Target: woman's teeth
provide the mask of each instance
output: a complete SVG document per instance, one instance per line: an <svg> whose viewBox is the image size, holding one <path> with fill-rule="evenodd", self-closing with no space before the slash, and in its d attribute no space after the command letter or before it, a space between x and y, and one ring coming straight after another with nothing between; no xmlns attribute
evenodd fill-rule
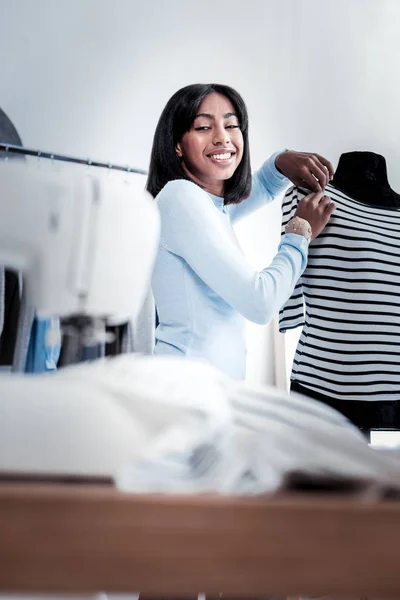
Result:
<svg viewBox="0 0 400 600"><path fill-rule="evenodd" d="M213 158L217 160L226 160L230 158L231 158L231 153L226 153L222 154L217 154L211 155L212 157Z"/></svg>

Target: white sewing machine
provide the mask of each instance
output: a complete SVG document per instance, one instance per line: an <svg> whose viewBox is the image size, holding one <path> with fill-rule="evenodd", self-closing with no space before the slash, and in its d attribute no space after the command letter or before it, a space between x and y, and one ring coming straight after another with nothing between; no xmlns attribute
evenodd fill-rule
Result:
<svg viewBox="0 0 400 600"><path fill-rule="evenodd" d="M48 161L40 165L10 161L0 163L0 264L23 272L28 298L40 317L60 316L81 316L93 318L103 318L117 314L135 315L140 308L146 293L158 242L159 228L159 216L150 195L121 176L101 176L101 172L88 171L84 166L56 168Z"/></svg>

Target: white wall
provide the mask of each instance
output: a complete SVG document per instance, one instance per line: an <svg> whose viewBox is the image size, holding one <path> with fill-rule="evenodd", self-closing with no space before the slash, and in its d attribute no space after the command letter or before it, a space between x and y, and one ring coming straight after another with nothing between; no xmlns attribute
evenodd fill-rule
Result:
<svg viewBox="0 0 400 600"><path fill-rule="evenodd" d="M253 166L258 166L265 157L276 149L287 147L321 152L336 163L341 153L350 150L372 150L386 156L391 185L400 192L398 100L400 91L397 36L400 24L400 2L396 0L214 0L17 0L0 0L0 105L17 127L26 145L131 164L136 167L147 168L154 129L161 110L172 93L181 86L198 81L218 81L237 87L247 101L251 120L250 134ZM279 204L275 203L240 227L239 234L245 251L258 267L264 267L272 257L279 239ZM251 326L249 330L249 379L273 381L274 375L271 328Z"/></svg>

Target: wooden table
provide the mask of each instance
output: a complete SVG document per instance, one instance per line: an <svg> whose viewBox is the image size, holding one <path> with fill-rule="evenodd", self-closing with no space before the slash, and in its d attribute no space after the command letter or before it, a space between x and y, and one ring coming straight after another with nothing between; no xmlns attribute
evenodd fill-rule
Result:
<svg viewBox="0 0 400 600"><path fill-rule="evenodd" d="M139 591L154 595L192 595L199 591L218 596L221 591L227 596L288 595L292 594L400 597L400 503L386 502L370 504L352 499L300 496L263 499L228 499L219 497L133 496L102 486L2 483L0 487L0 592L39 593L43 592L76 593L105 591L125 593Z"/></svg>

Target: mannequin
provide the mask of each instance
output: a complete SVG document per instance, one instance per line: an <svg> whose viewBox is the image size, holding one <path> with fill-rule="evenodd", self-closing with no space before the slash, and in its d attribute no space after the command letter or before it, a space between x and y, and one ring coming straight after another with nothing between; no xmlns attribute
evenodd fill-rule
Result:
<svg viewBox="0 0 400 600"><path fill-rule="evenodd" d="M326 193L336 203L337 207L324 233L311 243L309 251L309 262L290 299L280 313L280 330L284 331L301 325L303 329L295 356L291 378L291 390L315 398L337 409L369 436L370 429L400 429L400 346L397 342L400 332L400 268L397 257L400 253L400 195L393 191L389 185L385 158L379 154L355 151L342 154L332 182L326 188ZM304 193L296 187L287 192L283 204L283 226L291 216Z"/></svg>
<svg viewBox="0 0 400 600"><path fill-rule="evenodd" d="M400 207L400 195L393 191L389 185L385 158L378 154L366 151L353 151L341 155L334 177L331 183L336 188L342 191L349 196L361 202L372 205L377 204L388 207Z"/></svg>

